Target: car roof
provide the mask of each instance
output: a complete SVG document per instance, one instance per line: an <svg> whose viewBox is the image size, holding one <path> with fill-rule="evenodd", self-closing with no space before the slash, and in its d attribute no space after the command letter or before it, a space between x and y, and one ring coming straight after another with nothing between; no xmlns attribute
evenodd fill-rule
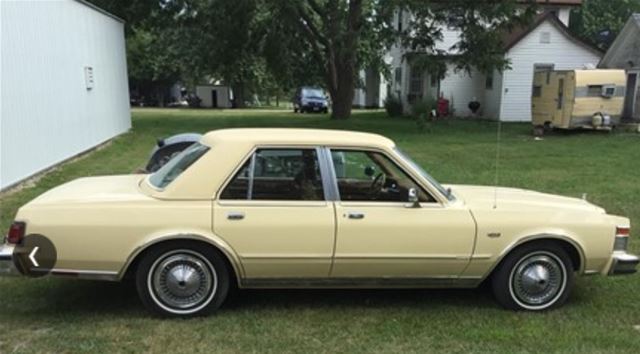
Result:
<svg viewBox="0 0 640 354"><path fill-rule="evenodd" d="M371 133L322 129L273 128L235 128L217 130L206 133L200 142L211 147L225 142L246 143L254 145L294 145L298 144L305 145L357 146L370 147L391 148L395 146L393 141L380 135Z"/></svg>

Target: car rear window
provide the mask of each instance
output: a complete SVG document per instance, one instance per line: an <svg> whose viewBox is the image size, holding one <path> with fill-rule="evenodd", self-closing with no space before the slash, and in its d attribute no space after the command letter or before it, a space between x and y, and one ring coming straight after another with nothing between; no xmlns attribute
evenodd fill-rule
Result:
<svg viewBox="0 0 640 354"><path fill-rule="evenodd" d="M173 158L149 177L149 183L156 188L163 189L168 185L187 169L196 161L208 151L210 148L199 143L195 143Z"/></svg>

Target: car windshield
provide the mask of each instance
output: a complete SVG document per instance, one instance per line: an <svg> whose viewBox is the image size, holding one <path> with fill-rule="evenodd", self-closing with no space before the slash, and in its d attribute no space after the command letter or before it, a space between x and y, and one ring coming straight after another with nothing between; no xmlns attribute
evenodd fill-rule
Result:
<svg viewBox="0 0 640 354"><path fill-rule="evenodd" d="M429 174L419 165L414 161L405 153L401 150L395 146L394 150L406 161L410 164L415 171L416 171L432 185L443 195L450 201L456 200L455 198L449 190L441 185L438 181Z"/></svg>
<svg viewBox="0 0 640 354"><path fill-rule="evenodd" d="M309 98L324 99L325 97L323 90L319 89L318 89L307 88L303 89L303 97Z"/></svg>
<svg viewBox="0 0 640 354"><path fill-rule="evenodd" d="M178 155L173 158L149 177L149 183L155 187L161 189L165 188L168 185L210 149L206 146L199 143L194 143Z"/></svg>

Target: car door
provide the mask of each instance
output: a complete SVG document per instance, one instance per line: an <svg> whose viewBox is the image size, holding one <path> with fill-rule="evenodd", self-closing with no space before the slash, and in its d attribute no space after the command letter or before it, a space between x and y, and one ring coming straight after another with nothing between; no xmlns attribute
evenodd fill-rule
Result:
<svg viewBox="0 0 640 354"><path fill-rule="evenodd" d="M335 238L335 217L332 203L326 200L324 183L318 157L319 149L312 147L297 148L293 147L266 147L257 149L235 174L219 194L214 206L213 226L214 232L228 242L241 259L247 281L256 280L279 280L287 278L326 278L329 274Z"/></svg>
<svg viewBox="0 0 640 354"><path fill-rule="evenodd" d="M458 203L444 204L439 202L387 154L383 152L352 149L332 149L331 153L339 198L336 202L337 236L332 277L365 278L399 278L413 280L417 278L456 278L468 265L473 249L475 234L475 224L469 211ZM420 207L407 202L408 191L413 188L417 191Z"/></svg>

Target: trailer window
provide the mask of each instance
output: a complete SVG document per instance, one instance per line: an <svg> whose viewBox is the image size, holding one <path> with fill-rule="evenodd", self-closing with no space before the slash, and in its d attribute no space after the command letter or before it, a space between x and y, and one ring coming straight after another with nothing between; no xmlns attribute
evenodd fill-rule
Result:
<svg viewBox="0 0 640 354"><path fill-rule="evenodd" d="M601 96L603 86L601 85L588 85L587 94L588 97L597 97Z"/></svg>

